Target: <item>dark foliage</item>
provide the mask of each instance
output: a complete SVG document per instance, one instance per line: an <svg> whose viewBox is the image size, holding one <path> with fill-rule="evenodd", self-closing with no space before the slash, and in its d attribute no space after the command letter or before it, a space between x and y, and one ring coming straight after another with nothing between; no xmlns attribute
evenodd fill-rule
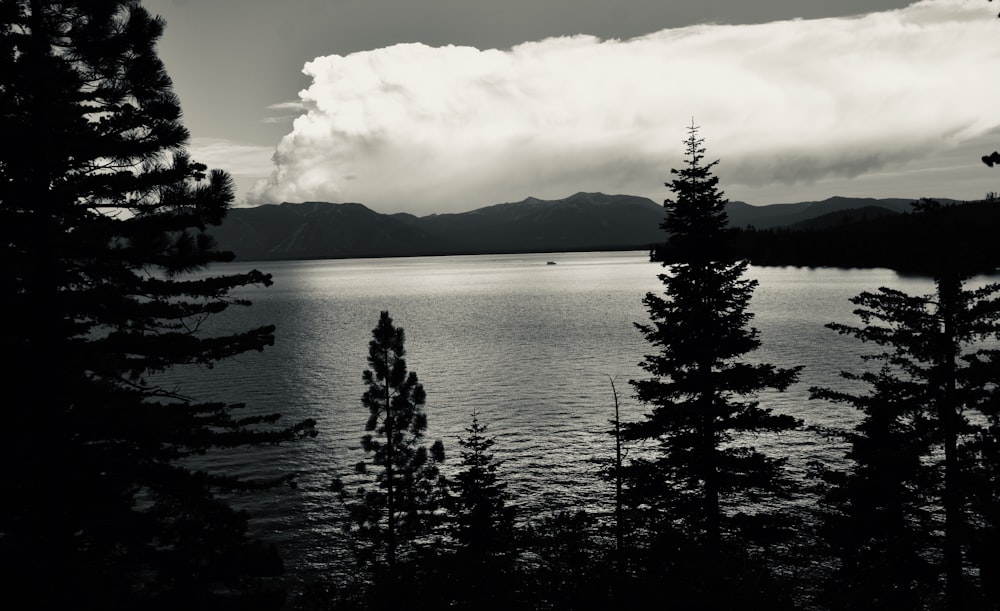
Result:
<svg viewBox="0 0 1000 611"><path fill-rule="evenodd" d="M473 413L471 425L466 429L468 436L458 440L461 447L461 470L449 481L452 494L448 507L454 515L454 532L457 544L460 548L477 557L485 558L509 553L513 526L513 509L506 505L508 498L506 483L500 479L498 471L501 464L491 451L496 438L486 436L487 426L479 423L477 414Z"/></svg>
<svg viewBox="0 0 1000 611"><path fill-rule="evenodd" d="M872 387L872 396L854 396L827 389L813 389L813 397L850 403L866 413L865 419L847 437L853 447L848 456L856 465L852 472L823 469L822 477L828 487L822 506L826 512L825 537L830 543L837 565L823 598L830 607L837 609L895 608L915 610L938 594L937 575L928 558L922 553L930 548L933 519L931 492L935 486L935 474L920 461L930 448L929 424L922 413L920 390L894 377L888 367L874 373L844 375L849 379L867 381Z"/></svg>
<svg viewBox="0 0 1000 611"><path fill-rule="evenodd" d="M748 260L754 265L793 265L798 266L858 268L885 267L905 273L933 275L945 265L961 263L962 269L971 274L991 272L1000 265L1000 242L994 238L1000 224L1000 206L993 198L981 201L943 206L930 200L914 203L915 209L922 212L863 219L821 229L730 230L729 248L737 255ZM927 244L941 244L941 248L928 249ZM951 243L942 244L944 238Z"/></svg>
<svg viewBox="0 0 1000 611"><path fill-rule="evenodd" d="M478 416L474 411L470 427L466 429L468 436L459 440L461 448L461 469L449 482L451 494L447 502L451 531L456 547L454 555L449 561L452 566L451 575L454 598L451 607L476 609L509 608L516 547L514 537L514 509L507 505L509 498L507 486L498 473L501 464L491 451L496 439L486 436L487 426L479 423Z"/></svg>
<svg viewBox="0 0 1000 611"><path fill-rule="evenodd" d="M428 449L422 442L428 419L423 410L426 394L415 372L406 370L404 329L394 326L388 312L382 311L369 343L368 368L362 373L366 389L361 401L370 413L360 445L369 458L359 463L356 470L362 482L352 490L341 479L333 483L350 510L350 522L346 525L353 538L359 560L373 570L377 583L390 584L404 575L421 554L419 542L431 534L433 512L440 507L446 488L438 467L444 460L443 444L438 440ZM381 596L383 588L375 587L372 592ZM402 560L411 566L399 566Z"/></svg>
<svg viewBox="0 0 1000 611"><path fill-rule="evenodd" d="M725 203L712 170L716 162L704 163L704 149L693 125L686 143L686 166L671 171L677 177L666 185L676 194L676 200L667 199L663 227L671 238L662 255L669 272L658 276L666 288L663 297L650 293L644 300L652 323L636 325L658 352L647 356L640 365L654 377L631 381L638 399L653 408L644 421L627 424L624 430L627 439L653 441L656 455L634 459L623 468L629 502L645 519L648 539L659 547L653 552L668 570L701 565L684 587L716 596L719 605L732 585L730 578L708 568L721 562L727 550L749 544L765 534L774 535L765 512L750 516L742 512L754 502L787 494L791 484L782 469L782 460L769 457L745 444L748 434L781 432L799 426L797 419L760 407L754 396L764 389L784 390L797 379L798 368L784 369L739 359L759 348L758 332L747 326L753 315L746 311L756 282L743 278L748 263L734 260L727 249Z"/></svg>
<svg viewBox="0 0 1000 611"><path fill-rule="evenodd" d="M614 608L611 588L613 571L606 539L602 539L598 523L592 515L582 511L563 511L529 523L522 532L523 546L526 551L520 570L520 598L522 608L573 610L583 610L599 608Z"/></svg>
<svg viewBox="0 0 1000 611"><path fill-rule="evenodd" d="M977 406L988 418L986 425L975 434L970 448L976 458L971 500L972 512L976 518L970 539L968 557L972 566L978 569L983 598L995 609L1000 607L1000 556L997 552L1000 548L1000 395L993 386L993 393L977 401ZM994 380L999 376L995 373L1000 370L1000 351L994 350L969 361L980 373L976 375L991 375Z"/></svg>
<svg viewBox="0 0 1000 611"><path fill-rule="evenodd" d="M880 365L880 369L860 374L843 373L845 379L866 383L869 393L855 394L827 389L812 388L813 397L850 404L863 413L862 423L850 434L852 469L845 473L826 473L829 535L840 564L831 584L829 602L837 608L860 609L874 605L901 608L981 608L997 592L984 578L996 569L995 555L984 554L984 545L996 538L996 385L1000 377L996 350L987 347L1000 336L1000 283L969 290L963 283L983 265L972 244L962 245L967 225L947 215L953 211L931 204L918 208L916 226L936 226L936 237L923 245L928 255L915 263L914 271L935 277L936 293L917 297L887 287L852 298L863 327L832 323L828 327L884 349L864 359ZM967 557L980 565L969 566ZM942 598L940 583L946 584Z"/></svg>
<svg viewBox="0 0 1000 611"><path fill-rule="evenodd" d="M234 197L230 176L190 160L183 150L189 135L180 122L180 107L154 47L164 25L132 1L50 2L22 0L0 2L0 296L9 321L3 330L5 420L1 442L4 502L0 511L0 558L5 597L36 609L272 608L281 603L282 592L271 579L282 571L274 549L246 538L247 517L220 500L218 493L259 489L281 481L253 481L189 468L183 460L206 451L294 439L311 431L311 421L280 429L277 415L238 415L239 404L199 403L150 381L150 375L183 363L210 367L218 360L272 344L274 328L269 326L216 336L201 331L205 320L233 305L249 305L229 293L248 284L270 285L270 277L257 271L230 275L187 275L233 255L216 250L206 227L219 224Z"/></svg>

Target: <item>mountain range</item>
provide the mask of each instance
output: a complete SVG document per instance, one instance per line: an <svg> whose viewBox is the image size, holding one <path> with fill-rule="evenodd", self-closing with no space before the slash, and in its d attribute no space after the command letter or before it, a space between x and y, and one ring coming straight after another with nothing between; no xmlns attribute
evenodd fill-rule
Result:
<svg viewBox="0 0 1000 611"><path fill-rule="evenodd" d="M644 197L581 192L560 200L543 200L531 197L518 202L498 204L462 213L415 216L411 214L381 214L357 203L332 203L320 202L288 203L231 209L221 225L210 230L222 249L235 251L238 260L308 259L525 252L549 252L646 249L663 241L664 235L659 225L665 215L662 205ZM763 229L779 227L816 228L856 218L900 213L908 210L913 200L834 197L820 201L755 206L739 201L727 204L730 226Z"/></svg>

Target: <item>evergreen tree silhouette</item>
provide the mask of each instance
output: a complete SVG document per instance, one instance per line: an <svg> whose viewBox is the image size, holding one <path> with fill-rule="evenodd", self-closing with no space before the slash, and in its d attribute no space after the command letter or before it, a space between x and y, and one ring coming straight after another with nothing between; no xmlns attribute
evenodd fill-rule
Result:
<svg viewBox="0 0 1000 611"><path fill-rule="evenodd" d="M786 431L800 426L797 419L760 407L754 396L766 389L784 390L797 379L799 367L785 369L740 359L760 347L757 330L747 326L753 315L747 310L756 281L743 279L748 263L732 260L725 245L726 205L712 169L718 162L705 163L703 142L693 124L685 144L685 165L671 171L675 178L667 184L677 199L665 200L666 217L662 225L669 237L663 256L668 272L658 276L665 288L664 295L647 294L644 300L652 322L636 325L657 352L646 356L641 365L653 377L631 382L638 399L652 408L645 420L625 425L626 439L654 441L656 456L634 459L622 469L631 503L651 515L655 537L664 538L666 548L684 545L686 556L672 559L674 572L691 571L690 578L705 597L691 604L724 606L723 555L745 544L765 514L752 518L741 511L750 501L781 494L790 483L783 473L781 459L769 458L745 443L747 433Z"/></svg>
<svg viewBox="0 0 1000 611"><path fill-rule="evenodd" d="M281 563L273 549L246 538L246 518L217 495L278 484L189 468L182 459L211 450L290 440L310 432L310 420L284 429L274 424L278 415L238 415L239 405L194 402L175 389L157 386L148 375L185 363L210 367L218 360L272 344L274 328L266 326L229 334L208 334L202 323L230 306L249 304L229 293L246 285L269 285L270 277L257 271L224 275L187 275L212 263L232 260L232 253L218 252L205 228L220 223L234 197L230 176L190 160L184 149L189 134L180 122L180 108L154 46L165 25L133 1L73 2L20 0L0 3L0 297L9 318L2 334L6 420L0 440L5 501L0 509L0 558L5 597L35 609L269 608L281 604L281 592L263 579L281 573Z"/></svg>
<svg viewBox="0 0 1000 611"><path fill-rule="evenodd" d="M509 555L513 530L513 509L505 504L508 499L507 484L501 480L498 471L501 464L491 451L496 439L487 435L487 425L480 424L477 413L473 412L471 425L466 429L467 436L459 440L461 458L460 471L451 479L450 486L453 497L450 504L456 518L455 538L460 548L472 556L484 560L495 557Z"/></svg>
<svg viewBox="0 0 1000 611"><path fill-rule="evenodd" d="M446 488L438 467L444 460L443 444L439 439L429 448L422 444L428 418L423 410L426 394L415 372L407 370L404 329L395 326L388 312L383 311L372 333L367 361L370 368L362 372L366 389L361 401L370 413L360 445L369 458L357 464L356 471L366 484L349 491L341 479L333 484L349 507L350 521L347 527L353 536L361 561L372 564L377 577L396 581L401 574L399 563L417 556L418 539L430 534L432 513L440 507Z"/></svg>
<svg viewBox="0 0 1000 611"><path fill-rule="evenodd" d="M932 491L935 485L935 474L922 461L932 444L929 426L924 414L921 388L896 377L888 365L878 371L859 374L843 373L845 379L869 383L871 395L855 395L829 389L812 389L812 397L852 404L866 415L853 431L845 436L852 447L847 456L855 466L849 471L824 467L822 477L828 487L820 503L826 512L824 530L838 564L825 590L824 603L835 609L867 609L874 608L919 609L922 601L932 600L938 594L937 573L924 553L932 546L930 534L933 528Z"/></svg>
<svg viewBox="0 0 1000 611"><path fill-rule="evenodd" d="M514 534L514 510L506 504L509 497L507 486L498 473L501 464L492 452L496 439L487 435L487 425L481 424L474 410L471 424L466 430L467 436L459 440L461 458L460 469L449 481L450 495L448 505L457 551L455 555L453 577L459 579L461 605L472 609L509 608L512 583L508 580L512 575L515 551Z"/></svg>
<svg viewBox="0 0 1000 611"><path fill-rule="evenodd" d="M992 609L1000 608L1000 554L996 554L1000 546L1000 393L995 392L995 387L983 386L993 391L978 398L975 403L987 419L985 425L977 432L971 445L976 459L976 471L972 479L972 501L973 511L978 520L972 532L968 558L978 569L983 598ZM968 359L972 375L980 379L996 379L1000 370L1000 350L989 350Z"/></svg>
<svg viewBox="0 0 1000 611"><path fill-rule="evenodd" d="M926 201L916 209L925 219L927 254L920 269L935 279L935 294L915 296L884 287L875 292L865 292L852 299L863 327L832 323L828 327L884 349L865 359L882 365L878 373L844 374L845 378L866 383L870 388L866 395L812 388L814 397L851 404L864 413L864 419L851 436L853 467L847 474L833 476L834 527L831 533L840 552L840 568L833 584L834 589L860 575L869 590L841 603L848 608L870 608L873 600L899 597L897 605L938 607L939 582L945 583L942 605L949 609L976 608L985 594L965 559L971 543L974 557L983 548L977 542L996 536L997 499L982 495L997 488L991 469L995 465L996 429L968 416L973 412L987 417L987 423L996 418L996 386L1000 378L997 354L986 342L1000 337L1000 283L969 289L965 282L983 266L980 254L970 249L963 226L953 222L946 207ZM987 572L997 566L979 553ZM941 561L926 565L936 555Z"/></svg>

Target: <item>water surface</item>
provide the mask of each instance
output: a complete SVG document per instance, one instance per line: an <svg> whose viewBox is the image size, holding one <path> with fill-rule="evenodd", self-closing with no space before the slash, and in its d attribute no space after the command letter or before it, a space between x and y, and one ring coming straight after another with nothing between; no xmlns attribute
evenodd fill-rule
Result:
<svg viewBox="0 0 1000 611"><path fill-rule="evenodd" d="M348 474L363 455L357 447L367 415L360 401L367 346L381 310L388 310L398 326L405 327L409 369L417 372L427 392L428 439L442 439L453 463L458 460L458 441L475 410L497 440L495 448L523 518L563 507L608 512L614 489L598 475L613 455L613 440L607 433L614 406L609 377L617 381L624 419L639 419L644 409L632 399L627 380L646 375L637 365L650 348L633 324L649 320L641 300L648 291L660 292L659 266L649 263L646 252L617 252L269 262L256 265L274 276L274 286L241 290L255 305L226 314L214 325L234 331L261 324L277 325L276 344L262 353L249 353L211 369L188 368L170 373L170 382L197 398L245 402L250 413L281 411L290 422L310 417L318 420L319 437L300 443L228 453L210 459L247 477L297 472L299 489L243 501L253 513L255 532L281 542L291 571L319 569L341 552L337 501L328 488L334 476ZM808 425L849 427L856 417L849 407L808 400L808 387L841 385L839 371L858 368L861 343L823 328L826 322L855 322L849 297L887 285L917 294L934 290L929 280L900 277L888 270L751 268L749 276L759 281L751 307L764 345L752 358L782 366L805 365L799 383L786 392L762 395L762 405L802 418ZM789 458L789 467L800 474L810 460L841 461L843 449L811 432L798 432L754 440L769 452ZM248 264L230 264L212 269L219 273L247 269Z"/></svg>

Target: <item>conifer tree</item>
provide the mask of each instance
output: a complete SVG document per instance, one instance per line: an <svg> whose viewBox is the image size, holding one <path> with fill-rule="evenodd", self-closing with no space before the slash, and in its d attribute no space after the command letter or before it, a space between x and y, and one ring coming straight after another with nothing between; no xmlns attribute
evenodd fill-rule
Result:
<svg viewBox="0 0 1000 611"><path fill-rule="evenodd" d="M866 415L853 431L845 435L852 448L847 456L855 466L849 471L825 467L821 474L827 488L821 502L825 517L824 531L837 561L835 572L823 591L824 603L835 609L861 609L880 608L919 609L922 601L932 600L938 592L936 572L924 552L931 547L933 472L922 461L932 444L919 386L897 378L890 367L886 366L877 371L858 374L844 373L845 380L868 383L873 391L868 395L857 395L829 389L812 389L812 397L854 405Z"/></svg>
<svg viewBox="0 0 1000 611"><path fill-rule="evenodd" d="M254 489L278 483L241 479L219 471L194 470L182 459L211 450L293 439L309 431L311 421L283 429L274 425L278 415L238 415L239 405L197 402L176 389L157 386L148 375L185 363L210 367L220 359L272 344L273 326L214 336L201 330L205 319L243 301L229 294L238 286L271 284L270 277L257 271L227 275L187 274L233 257L217 250L205 228L220 223L234 196L230 176L190 160L184 149L189 134L180 123L180 108L154 46L165 25L133 1L63 2L20 0L0 2L0 262L0 298L10 322L3 329L5 427L0 435L4 499L0 513L0 564L5 599L33 609L134 609L278 606L281 593L261 590L260 578L279 574L282 565L273 550L246 537L246 516L220 500L218 493Z"/></svg>
<svg viewBox="0 0 1000 611"><path fill-rule="evenodd" d="M625 438L655 442L655 456L633 459L623 470L632 505L647 509L655 523L653 536L664 537L674 530L704 560L703 569L717 572L727 542L743 542L750 532L740 526L748 517L740 510L756 499L781 494L787 481L782 472L782 460L768 457L746 444L746 434L784 431L800 426L797 420L761 407L754 397L766 389L784 390L797 379L799 367L786 369L739 359L759 348L758 330L747 326L753 315L747 310L756 281L745 279L747 262L731 260L726 247L726 203L712 170L718 162L704 163L705 150L696 126L691 125L685 145L685 166L670 171L676 177L667 185L676 197L665 201L666 216L662 226L669 235L663 261L669 272L658 275L665 288L664 295L647 294L644 300L652 322L636 325L657 352L646 356L640 365L653 377L631 382L638 399L652 408L644 420L626 425ZM719 591L718 575L701 575L710 590ZM694 556L677 559L691 567L698 564ZM709 600L694 604L711 605Z"/></svg>
<svg viewBox="0 0 1000 611"><path fill-rule="evenodd" d="M452 494L450 509L455 515L456 526L454 534L458 545L467 555L483 561L496 557L509 555L513 534L513 509L506 504L508 499L507 484L501 480L498 471L501 464L491 450L495 443L495 438L486 436L488 426L479 423L478 415L474 410L471 424L466 430L469 436L459 439L461 458L460 470L449 483Z"/></svg>
<svg viewBox="0 0 1000 611"><path fill-rule="evenodd" d="M428 449L422 442L427 426L427 417L423 410L426 394L415 372L407 370L404 329L395 326L388 312L382 311L369 343L368 368L362 373L366 389L361 401L370 412L360 446L369 457L356 465L357 474L374 479L374 485L357 487L351 500L341 480L333 484L349 507L351 521L348 527L354 536L362 560L375 563L376 570L383 569L394 578L399 562L412 555L418 538L429 533L432 514L440 505L444 492L444 482L438 467L444 460L443 444L439 439Z"/></svg>
<svg viewBox="0 0 1000 611"><path fill-rule="evenodd" d="M832 530L841 550L841 568L836 578L850 579L853 572L872 578L872 595L905 596L925 601L944 582L944 606L950 609L972 608L980 595L966 558L969 544L995 533L996 499L974 498L983 491L995 489L990 466L996 431L968 414L976 412L990 418L996 408L996 385L1000 378L996 351L983 342L1000 337L1000 283L969 289L965 282L974 274L996 264L966 241L967 231L952 221L947 209L932 201L917 205L917 214L926 215L933 232L926 236L920 271L935 278L935 294L916 297L887 287L852 298L863 326L832 324L828 327L884 349L865 359L883 365L878 373L843 374L847 379L863 381L871 387L867 395L812 388L814 397L852 404L865 416L851 437L853 466L849 474L834 477L833 499L840 528ZM919 564L936 556L942 560L931 567L902 574L887 564L904 556ZM860 600L856 608L868 607L871 602ZM929 524L931 516L941 524Z"/></svg>
<svg viewBox="0 0 1000 611"><path fill-rule="evenodd" d="M976 472L973 478L973 512L979 519L972 533L968 559L978 568L983 598L992 609L1000 608L1000 554L996 554L1000 546L1000 393L995 392L995 385L993 391L977 400L976 405L987 418L985 425L977 432L972 445L976 458ZM978 377L996 379L1000 370L1000 350L985 350L968 361Z"/></svg>
<svg viewBox="0 0 1000 611"><path fill-rule="evenodd" d="M447 502L452 534L457 548L454 557L450 561L453 566L448 579L458 582L451 584L459 607L472 609L509 608L512 589L511 581L515 549L514 538L514 509L506 504L509 498L506 482L501 479L499 471L501 464L492 451L496 439L487 435L487 425L480 424L477 413L473 411L471 424L466 430L467 436L459 439L461 459L459 470L448 482L450 493Z"/></svg>

